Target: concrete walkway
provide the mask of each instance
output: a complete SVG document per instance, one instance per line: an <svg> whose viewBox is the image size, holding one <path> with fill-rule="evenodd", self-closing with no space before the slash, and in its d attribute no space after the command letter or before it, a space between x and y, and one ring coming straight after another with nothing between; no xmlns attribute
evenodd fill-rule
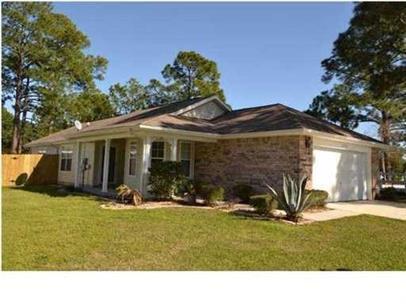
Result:
<svg viewBox="0 0 406 304"><path fill-rule="evenodd" d="M366 214L385 217L402 220L406 220L406 204L402 203L398 203L382 201L355 201L351 202L347 202L331 203L327 204L327 207L336 210L352 212L360 214Z"/></svg>
<svg viewBox="0 0 406 304"><path fill-rule="evenodd" d="M303 218L308 220L315 221L325 221L337 219L345 217L360 215L362 213L359 213L347 210L337 210L334 209L330 210L325 210L318 212L304 212L303 214ZM329 208L331 208L330 205Z"/></svg>

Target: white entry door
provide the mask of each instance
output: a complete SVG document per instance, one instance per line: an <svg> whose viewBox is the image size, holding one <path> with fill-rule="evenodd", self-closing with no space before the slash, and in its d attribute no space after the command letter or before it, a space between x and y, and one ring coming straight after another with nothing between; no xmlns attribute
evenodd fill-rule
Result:
<svg viewBox="0 0 406 304"><path fill-rule="evenodd" d="M313 188L327 191L329 195L328 201L333 201L363 200L367 198L368 190L367 157L367 153L353 151L315 147L313 150L313 178L312 182Z"/></svg>

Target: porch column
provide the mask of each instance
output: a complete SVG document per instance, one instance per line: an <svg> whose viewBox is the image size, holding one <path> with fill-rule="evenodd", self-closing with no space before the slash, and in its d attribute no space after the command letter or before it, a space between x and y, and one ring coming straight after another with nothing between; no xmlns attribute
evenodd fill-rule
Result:
<svg viewBox="0 0 406 304"><path fill-rule="evenodd" d="M106 139L105 142L104 152L103 169L102 191L103 192L108 192L108 185L109 167L110 149L111 139Z"/></svg>
<svg viewBox="0 0 406 304"><path fill-rule="evenodd" d="M74 186L75 188L79 188L80 184L80 162L80 142L78 141L75 146L75 168L73 168L74 170Z"/></svg>
<svg viewBox="0 0 406 304"><path fill-rule="evenodd" d="M175 138L173 138L170 142L170 160L172 161L176 161L177 159L177 144L178 140Z"/></svg>
<svg viewBox="0 0 406 304"><path fill-rule="evenodd" d="M143 148L141 165L140 184L141 191L144 196L148 196L148 184L149 172L148 170L150 166L151 162L151 150L152 138L149 136L147 136L143 138Z"/></svg>

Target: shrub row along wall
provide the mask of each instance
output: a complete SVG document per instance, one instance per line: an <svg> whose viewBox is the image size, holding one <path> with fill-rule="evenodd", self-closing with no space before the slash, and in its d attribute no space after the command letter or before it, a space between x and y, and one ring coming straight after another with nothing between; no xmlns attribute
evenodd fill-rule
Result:
<svg viewBox="0 0 406 304"><path fill-rule="evenodd" d="M56 184L58 175L58 155L28 154L4 154L2 157L2 186L18 186L26 184L29 185L35 185Z"/></svg>
<svg viewBox="0 0 406 304"><path fill-rule="evenodd" d="M216 143L196 143L195 170L195 179L202 180L225 188L229 195L232 187L239 183L247 184L253 186L258 192L266 192L265 182L279 189L282 187L282 179L283 173L292 175L295 179L304 174L311 179L312 175L312 141L311 137L301 136L279 136L275 137L253 138L240 139L222 140ZM311 188L311 180L309 180L307 187Z"/></svg>

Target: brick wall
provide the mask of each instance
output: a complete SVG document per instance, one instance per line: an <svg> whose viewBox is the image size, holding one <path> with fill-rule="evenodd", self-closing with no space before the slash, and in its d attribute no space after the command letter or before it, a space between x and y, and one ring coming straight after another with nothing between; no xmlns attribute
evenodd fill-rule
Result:
<svg viewBox="0 0 406 304"><path fill-rule="evenodd" d="M195 176L196 180L201 180L221 186L225 188L227 194L230 194L233 186L239 183L250 184L259 191L267 191L263 183L266 182L273 186L280 189L282 186L282 177L283 173L290 174L297 179L299 175L306 174L311 178L312 162L312 142L311 137L299 136L279 136L277 137L253 138L222 140L216 143L196 143L195 156ZM308 188L311 184L311 181L309 181Z"/></svg>

